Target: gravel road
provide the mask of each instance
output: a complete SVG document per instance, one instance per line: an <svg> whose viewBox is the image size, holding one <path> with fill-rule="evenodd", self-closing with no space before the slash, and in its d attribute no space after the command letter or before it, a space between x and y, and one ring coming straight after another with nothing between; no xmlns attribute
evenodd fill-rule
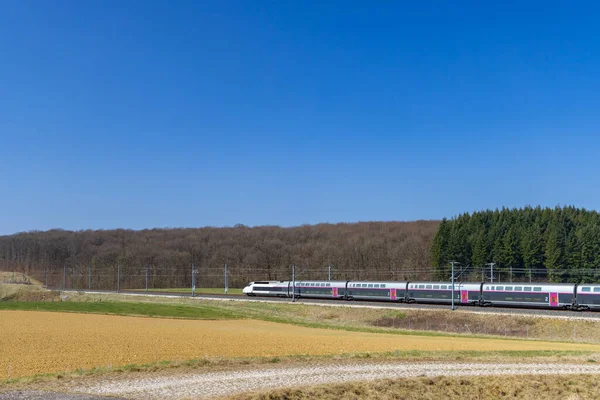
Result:
<svg viewBox="0 0 600 400"><path fill-rule="evenodd" d="M346 365L322 365L280 368L274 367L239 371L208 373L189 373L178 375L132 378L106 378L91 385L76 387L72 387L72 391L87 395L115 396L133 399L158 399L207 398L234 394L254 390L333 383L386 378L404 378L422 376L470 376L527 374L536 375L559 374L600 374L600 365L584 364L509 364L484 363L362 363Z"/></svg>

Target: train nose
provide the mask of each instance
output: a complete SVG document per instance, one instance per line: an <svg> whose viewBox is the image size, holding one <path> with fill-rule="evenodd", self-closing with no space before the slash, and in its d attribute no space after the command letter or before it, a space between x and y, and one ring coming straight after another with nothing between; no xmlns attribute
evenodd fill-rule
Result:
<svg viewBox="0 0 600 400"><path fill-rule="evenodd" d="M251 286L247 286L243 288L243 293L246 294L250 293L252 292L252 288Z"/></svg>

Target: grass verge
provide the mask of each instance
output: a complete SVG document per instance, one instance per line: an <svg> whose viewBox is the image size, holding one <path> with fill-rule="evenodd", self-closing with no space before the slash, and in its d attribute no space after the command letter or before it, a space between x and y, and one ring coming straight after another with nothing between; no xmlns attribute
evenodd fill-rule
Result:
<svg viewBox="0 0 600 400"><path fill-rule="evenodd" d="M516 376L455 377L423 377L403 379L387 379L381 380L274 390L265 392L242 394L229 397L229 399L244 400L270 400L283 399L290 400L321 399L325 400L350 399L381 400L394 399L445 399L454 400L520 398L541 400L561 398L573 400L600 398L600 385L596 375L542 375L538 376L518 375Z"/></svg>
<svg viewBox="0 0 600 400"><path fill-rule="evenodd" d="M118 302L101 301L97 302L0 302L0 310L37 311L69 312L80 313L106 314L124 316L140 316L170 318L195 319L208 319L212 320L223 319L239 319L243 317L239 314L232 310L226 310L206 305L198 305L194 306L171 304L158 304L127 302Z"/></svg>
<svg viewBox="0 0 600 400"><path fill-rule="evenodd" d="M152 297L141 295L101 294L65 293L41 290L21 292L17 297L4 298L12 303L18 299L31 299L31 305L12 306L4 305L4 309L111 313L117 315L137 315L185 318L203 318L216 319L247 318L314 328L336 329L359 332L384 333L436 336L458 336L487 337L567 342L600 343L600 320L574 320L546 318L525 315L479 314L461 310L452 312L448 310L407 310L319 306L299 303L294 304L232 301L213 301L205 299ZM45 303L102 303L121 304L109 306L61 305L41 306ZM178 306L183 308L161 310L161 305ZM332 302L332 306L347 304ZM132 302L141 305L129 307Z"/></svg>
<svg viewBox="0 0 600 400"><path fill-rule="evenodd" d="M191 288L154 288L148 290L148 293L180 293L187 294L191 293ZM225 295L224 288L195 288L195 294ZM242 288L229 288L227 295L242 295ZM125 291L132 292L146 292L146 289L128 289Z"/></svg>

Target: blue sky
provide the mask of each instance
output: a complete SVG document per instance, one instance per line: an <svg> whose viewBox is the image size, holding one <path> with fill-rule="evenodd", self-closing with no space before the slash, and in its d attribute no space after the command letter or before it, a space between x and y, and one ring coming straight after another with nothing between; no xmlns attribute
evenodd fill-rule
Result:
<svg viewBox="0 0 600 400"><path fill-rule="evenodd" d="M6 0L0 7L0 233L49 228L88 229L252 225L298 225L303 223L435 219L486 208L560 204L599 209L600 91L600 6L592 2L494 2L438 1L432 2L266 1L48 1Z"/></svg>

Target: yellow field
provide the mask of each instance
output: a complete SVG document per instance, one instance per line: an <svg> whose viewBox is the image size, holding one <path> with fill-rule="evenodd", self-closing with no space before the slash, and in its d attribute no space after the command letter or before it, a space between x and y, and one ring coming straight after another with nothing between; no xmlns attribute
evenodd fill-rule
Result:
<svg viewBox="0 0 600 400"><path fill-rule="evenodd" d="M399 350L571 350L600 351L600 346L594 345L448 337L435 337L363 333L309 328L251 320L229 321L214 321L184 320L45 312L0 311L0 379L84 368L138 364L162 360L181 360L206 357L230 357L275 356L302 354L314 355L373 351L377 352Z"/></svg>

